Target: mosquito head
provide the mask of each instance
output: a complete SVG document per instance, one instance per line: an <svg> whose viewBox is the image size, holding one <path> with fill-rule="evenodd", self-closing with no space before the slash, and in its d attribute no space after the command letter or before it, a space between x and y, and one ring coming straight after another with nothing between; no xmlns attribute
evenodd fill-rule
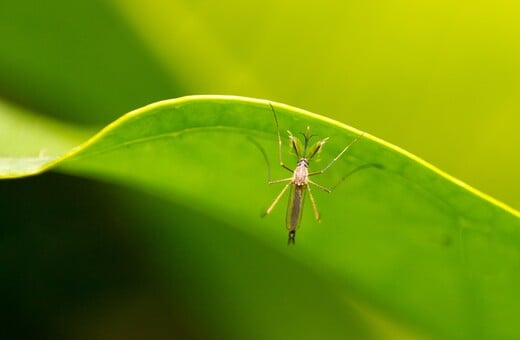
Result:
<svg viewBox="0 0 520 340"><path fill-rule="evenodd" d="M295 230L291 230L289 231L288 240L288 245L293 244L295 244L295 232L296 234Z"/></svg>
<svg viewBox="0 0 520 340"><path fill-rule="evenodd" d="M300 158L297 163L297 166L303 166L308 167L309 162L308 161L306 158Z"/></svg>

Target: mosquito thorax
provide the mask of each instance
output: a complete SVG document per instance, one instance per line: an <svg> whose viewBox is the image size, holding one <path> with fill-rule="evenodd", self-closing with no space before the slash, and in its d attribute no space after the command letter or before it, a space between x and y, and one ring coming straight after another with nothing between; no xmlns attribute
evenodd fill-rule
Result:
<svg viewBox="0 0 520 340"><path fill-rule="evenodd" d="M296 168L293 173L293 177L292 182L297 186L306 186L308 182L308 162L305 158L301 158L298 162Z"/></svg>

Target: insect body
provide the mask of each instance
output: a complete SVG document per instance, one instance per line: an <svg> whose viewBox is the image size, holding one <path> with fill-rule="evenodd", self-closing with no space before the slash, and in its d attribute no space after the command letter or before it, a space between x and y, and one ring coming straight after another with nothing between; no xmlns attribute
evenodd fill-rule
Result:
<svg viewBox="0 0 520 340"><path fill-rule="evenodd" d="M314 212L315 218L319 221L320 217L310 186L313 185L318 188L327 192L332 192L339 183L331 189L325 187L312 181L309 177L321 174L327 170L354 144L363 136L360 135L349 144L326 166L321 170L313 172L308 172L309 162L321 149L328 139L328 137L317 142L309 147L309 140L314 136L310 134L310 129L308 126L305 134L303 134L303 143L288 130L291 145L298 159L296 168L293 170L283 162L282 151L282 145L279 128L278 119L274 107L270 104L274 117L276 125L278 141L280 166L293 173L291 177L278 180L268 181L269 184L285 182L288 182L266 211L265 214L270 214L286 191L290 188L290 196L286 216L286 227L289 233L288 240L288 244L294 244L296 231L300 224L302 216L303 204L306 193L308 193ZM340 182L346 178L345 176Z"/></svg>

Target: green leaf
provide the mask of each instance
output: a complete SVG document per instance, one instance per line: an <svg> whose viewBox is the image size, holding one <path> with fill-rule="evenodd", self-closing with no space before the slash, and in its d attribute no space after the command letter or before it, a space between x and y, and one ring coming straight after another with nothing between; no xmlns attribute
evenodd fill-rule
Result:
<svg viewBox="0 0 520 340"><path fill-rule="evenodd" d="M128 113L79 146L73 147L88 131L71 132L70 128L62 127L71 137L49 133L47 125L40 125L42 139L33 138L23 133L39 129L26 121L11 121L11 126L3 125L8 116L0 116L2 125L11 133L9 140L0 135L0 176L6 178L33 175L51 168L61 172L119 183L156 194L220 221L216 226L226 235L225 225L231 226L277 253L309 268L331 286L341 301L348 305L354 304L358 313L371 324L390 324L401 331L441 337L511 338L520 335L515 320L520 311L518 289L520 282L520 226L519 213L453 178L414 156L367 133L324 174L312 179L330 188L346 174L363 165L376 164L352 175L331 194L312 190L323 218L321 223L314 222L311 206L307 204L302 225L297 234L295 247L286 247L285 198L281 201L272 214L261 220L260 215L282 188L266 184L268 170L263 153L267 156L273 178L290 177L290 173L278 167L278 149L273 115L267 101L225 96L192 96L156 103ZM304 132L308 125L316 138L330 138L310 165L310 171L321 169L361 132L324 117L285 105L272 103L277 113L283 138L284 161L291 166L297 161L289 151L289 141L284 131ZM26 145L20 150L10 151L18 144ZM48 149L46 156L37 154L42 149Z"/></svg>

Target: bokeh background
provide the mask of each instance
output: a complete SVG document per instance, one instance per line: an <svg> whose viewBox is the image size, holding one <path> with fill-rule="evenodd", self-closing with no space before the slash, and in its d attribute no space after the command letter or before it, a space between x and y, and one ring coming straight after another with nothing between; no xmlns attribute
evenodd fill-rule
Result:
<svg viewBox="0 0 520 340"><path fill-rule="evenodd" d="M94 130L131 110L158 100L193 94L230 94L270 99L314 111L366 131L406 149L469 184L515 208L520 208L520 192L518 188L520 127L520 5L514 1L331 1L313 2L289 1L144 1L140 0L48 1L0 2L0 99L36 114ZM152 236L144 242L138 226L148 224L162 236L161 213L177 210L179 225L207 225L215 222L147 195L148 208L128 209L142 201L142 193L104 183L93 182L56 174L48 174L34 178L0 183L2 223L1 259L4 291L12 331L39 335L94 338L154 336L238 338L251 330L252 325L233 325L218 318L220 311L207 309L183 297L197 281L197 291L216 297L223 290L231 295L236 287L211 288L197 270L169 273L174 279L161 276L164 264L156 253L148 253L155 241ZM162 285L171 279L179 284L175 300ZM171 238L193 237L187 228ZM194 269L202 266L201 258L191 259ZM184 251L178 250L178 261L187 261ZM82 197L70 199L81 187ZM214 256L226 257L220 248ZM266 266L277 259L265 259ZM293 280L307 276L294 274ZM275 300L281 296L265 294Z"/></svg>

